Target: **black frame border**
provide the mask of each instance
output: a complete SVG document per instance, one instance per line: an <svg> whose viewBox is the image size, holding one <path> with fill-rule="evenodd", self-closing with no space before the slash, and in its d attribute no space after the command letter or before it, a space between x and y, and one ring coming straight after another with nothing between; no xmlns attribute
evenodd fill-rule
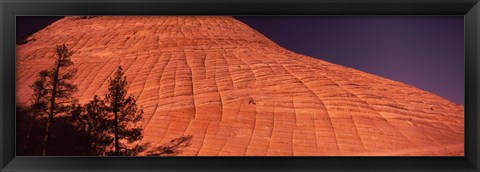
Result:
<svg viewBox="0 0 480 172"><path fill-rule="evenodd" d="M479 0L296 0L193 0L100 0L0 0L0 84L0 171L128 171L280 171L432 171L479 171L480 159L480 148L479 93L480 17L480 5ZM15 157L15 27L15 17L19 15L464 15L465 25L465 157L460 157Z"/></svg>

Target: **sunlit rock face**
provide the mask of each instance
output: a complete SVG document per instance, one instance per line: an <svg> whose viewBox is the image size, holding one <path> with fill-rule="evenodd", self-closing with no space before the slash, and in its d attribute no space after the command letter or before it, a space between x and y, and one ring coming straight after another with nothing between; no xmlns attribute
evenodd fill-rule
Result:
<svg viewBox="0 0 480 172"><path fill-rule="evenodd" d="M108 79L119 66L123 67L129 84L128 93L134 95L145 112L142 124L144 135L142 142L150 142L160 145L182 135L193 135L191 146L185 149L181 155L194 156L223 156L227 155L246 156L280 156L397 155L446 156L464 155L464 108L438 96L411 86L357 70L292 52L281 47L253 29L231 17L170 16L166 17L130 17L119 16L86 18L67 17L56 22L31 36L28 43L17 46L17 93L17 104L27 104L33 91L28 86L33 83L38 72L53 65L53 50L55 45L66 43L69 48L75 52L72 58L78 70L74 82L80 88L76 95L82 104L92 99L95 94L102 95L107 91Z"/></svg>

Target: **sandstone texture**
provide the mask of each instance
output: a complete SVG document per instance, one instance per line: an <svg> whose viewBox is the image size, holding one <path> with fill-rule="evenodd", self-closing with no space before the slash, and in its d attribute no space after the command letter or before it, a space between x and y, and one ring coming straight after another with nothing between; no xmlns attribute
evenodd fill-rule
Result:
<svg viewBox="0 0 480 172"><path fill-rule="evenodd" d="M33 92L28 86L33 83L38 72L53 65L53 46L64 43L75 52L72 58L78 70L74 83L78 85L79 90L76 95L82 104L91 100L95 94L102 95L107 92L108 79L120 64L123 68L129 84L128 93L135 96L145 112L142 124L144 135L143 141L161 145L177 137L191 134L193 138L191 146L185 149L181 155L192 156L382 156L464 156L464 108L443 98L412 86L318 59L295 53L281 47L253 29L232 17L224 16L167 16L145 17L108 16L90 18L66 17L30 36L30 42L17 46L16 100L18 104L27 104Z"/></svg>

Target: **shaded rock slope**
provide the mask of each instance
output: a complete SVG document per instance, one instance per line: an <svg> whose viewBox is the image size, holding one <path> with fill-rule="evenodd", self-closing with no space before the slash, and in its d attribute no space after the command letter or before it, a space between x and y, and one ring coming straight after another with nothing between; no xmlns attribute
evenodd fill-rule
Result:
<svg viewBox="0 0 480 172"><path fill-rule="evenodd" d="M162 144L182 135L193 134L192 145L183 151L181 155L196 156L212 155L265 156L279 156L398 155L464 155L463 107L433 94L402 83L292 52L281 47L253 29L231 17L211 17L177 16L137 17L114 16L89 18L67 17L54 23L29 37L33 41L17 46L17 104L26 104L33 93L29 87L38 72L51 66L54 45L65 43L74 51L73 60L79 70L74 82L80 88L76 96L84 104L96 95L102 95L107 92L108 79L119 65L125 69L128 83L128 93L134 95L145 112L145 119L142 123L145 132L143 142Z"/></svg>

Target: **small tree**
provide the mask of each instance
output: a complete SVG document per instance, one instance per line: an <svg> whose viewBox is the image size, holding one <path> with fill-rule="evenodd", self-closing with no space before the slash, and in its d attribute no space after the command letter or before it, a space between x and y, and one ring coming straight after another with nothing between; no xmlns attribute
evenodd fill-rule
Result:
<svg viewBox="0 0 480 172"><path fill-rule="evenodd" d="M46 88L46 84L48 73L47 71L41 71L38 75L36 81L29 87L33 89L32 99L31 97L32 104L30 105L30 109L32 109L32 113L31 117L30 126L27 133L26 138L26 142L24 146L24 151L29 151L30 148L31 150L32 136L33 132L36 125L36 121L39 116L44 116L46 112L46 108L48 104L48 100L46 98L46 94L47 96L48 92Z"/></svg>
<svg viewBox="0 0 480 172"><path fill-rule="evenodd" d="M56 59L53 67L49 70L41 70L39 79L33 84L34 92L33 98L36 99L32 105L32 111L38 115L42 112L44 112L44 118L46 118L45 134L43 140L42 151L42 155L46 156L46 150L49 139L51 126L53 123L54 118L57 114L61 114L69 111L69 102L73 99L72 94L77 91L77 86L69 82L77 72L77 68L68 68L74 64L71 60L72 53L65 44L55 46L55 57Z"/></svg>
<svg viewBox="0 0 480 172"><path fill-rule="evenodd" d="M128 143L132 143L142 138L142 128L136 125L142 118L143 113L143 109L138 109L136 103L136 99L131 95L127 96L126 85L127 87L126 77L122 75L124 75L123 70L121 66L119 66L114 76L110 78L109 83L109 87L108 89L109 93L105 95L105 98L107 103L107 110L112 113L114 118L113 121L114 147L114 156L123 155L131 151L122 143L120 143L120 139L124 140ZM121 148L123 150L121 153Z"/></svg>
<svg viewBox="0 0 480 172"><path fill-rule="evenodd" d="M168 143L162 146L155 147L153 150L148 151L146 155L149 156L158 156L169 155L173 155L181 153L181 148L184 148L190 146L190 140L191 142L193 136L191 135L186 135L188 136L184 136L173 139Z"/></svg>
<svg viewBox="0 0 480 172"><path fill-rule="evenodd" d="M83 107L75 102L72 106L72 116L76 122L76 126L80 129L84 136L87 143L86 148L86 154L91 155L103 155L107 152L107 148L112 144L113 140L111 133L111 119L109 119L108 112L105 105L105 101L100 98L99 96L95 95L93 99Z"/></svg>

